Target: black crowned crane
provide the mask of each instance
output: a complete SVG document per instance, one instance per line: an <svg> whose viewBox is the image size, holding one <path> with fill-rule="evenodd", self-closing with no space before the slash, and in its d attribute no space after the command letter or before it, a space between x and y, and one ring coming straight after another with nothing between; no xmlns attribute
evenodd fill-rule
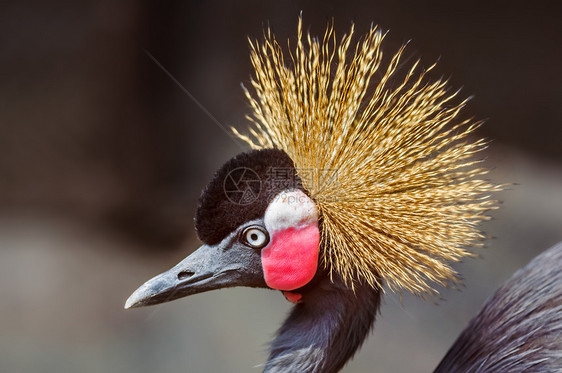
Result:
<svg viewBox="0 0 562 373"><path fill-rule="evenodd" d="M374 27L349 54L353 30L338 42L329 27L322 41L302 34L302 23L299 19L297 45L293 53L285 57L273 35L267 30L264 43L251 42L251 59L255 69L251 90L245 90L253 111L250 136L235 133L254 149L236 156L225 163L201 194L195 221L197 233L204 245L170 270L151 279L134 292L126 303L126 308L156 304L215 289L244 286L279 290L295 306L271 345L264 372L330 373L339 371L356 352L372 329L384 288L424 295L436 294L435 285L454 285L459 279L450 264L472 254L466 249L480 244L483 237L476 226L495 205L488 194L502 188L482 179L487 170L476 167L472 156L484 147L484 141L469 141L468 137L479 124L457 118L465 102L455 103L456 93L449 92L444 81L426 82L426 70L418 72L418 62L408 71L399 70L402 49L385 63L380 48L384 35ZM560 245L531 262L496 293L460 337L436 370L440 372L552 372L562 370L562 276L561 272L562 250Z"/></svg>

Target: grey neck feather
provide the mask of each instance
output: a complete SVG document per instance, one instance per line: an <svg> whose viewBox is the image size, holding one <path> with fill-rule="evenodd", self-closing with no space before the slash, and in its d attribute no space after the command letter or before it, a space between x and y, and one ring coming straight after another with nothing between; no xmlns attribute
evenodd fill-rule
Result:
<svg viewBox="0 0 562 373"><path fill-rule="evenodd" d="M525 267L514 274L486 303L484 307L463 332L436 369L434 373L457 372L479 373L483 372L538 373L561 372L562 362L562 242L534 259Z"/></svg>
<svg viewBox="0 0 562 373"><path fill-rule="evenodd" d="M372 328L380 303L381 294L379 289L374 289L367 285L356 284L355 292L344 285L341 279L330 280L325 276L314 287L303 294L303 303L297 304L278 332L277 338L271 343L270 355L264 369L264 373L331 373L338 372L360 347Z"/></svg>

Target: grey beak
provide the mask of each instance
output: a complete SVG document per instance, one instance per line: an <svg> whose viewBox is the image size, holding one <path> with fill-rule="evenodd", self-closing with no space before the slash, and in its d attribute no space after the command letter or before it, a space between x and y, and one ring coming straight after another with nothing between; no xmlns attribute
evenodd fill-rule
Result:
<svg viewBox="0 0 562 373"><path fill-rule="evenodd" d="M265 287L259 254L238 243L226 240L214 246L204 245L198 249L171 269L152 278L135 290L125 303L125 309L133 308L168 302L183 297L199 293L222 288L238 286Z"/></svg>
<svg viewBox="0 0 562 373"><path fill-rule="evenodd" d="M215 289L222 283L227 280L228 274L221 265L217 265L216 261L217 257L217 247L204 245L203 246L169 270L158 275L149 280L138 288L127 300L125 304L125 309L133 308L162 303L174 300L179 298L198 293Z"/></svg>

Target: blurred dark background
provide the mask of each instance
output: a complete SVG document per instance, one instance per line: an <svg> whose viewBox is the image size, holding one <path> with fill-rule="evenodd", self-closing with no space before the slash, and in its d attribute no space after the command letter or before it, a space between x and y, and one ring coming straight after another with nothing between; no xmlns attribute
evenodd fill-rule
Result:
<svg viewBox="0 0 562 373"><path fill-rule="evenodd" d="M396 295L389 295L373 337L344 372L430 371L486 297L519 266L562 238L562 37L562 8L557 2L497 3L475 2L286 1L83 2L5 2L0 5L0 309L0 371L224 372L257 371L265 356L265 344L289 307L278 293L241 289L203 295L146 310L122 311L122 305L131 291L151 276L171 266L197 246L192 221L199 193L219 165L242 149L143 52L148 50L221 124L245 130L248 107L240 86L251 74L246 37L259 38L268 24L281 40L294 40L298 15L302 9L305 27L318 36L333 19L339 37L355 22L360 36L374 23L389 33L383 49L390 54L411 39L406 55L423 60L425 67L440 59L432 77L449 76L451 86L474 98L465 112L488 121L477 133L492 140L486 159L494 181L516 183L510 191L497 196L505 203L485 229L494 238L478 259L460 265L468 287L461 293L446 291L439 307L407 296L401 305Z"/></svg>

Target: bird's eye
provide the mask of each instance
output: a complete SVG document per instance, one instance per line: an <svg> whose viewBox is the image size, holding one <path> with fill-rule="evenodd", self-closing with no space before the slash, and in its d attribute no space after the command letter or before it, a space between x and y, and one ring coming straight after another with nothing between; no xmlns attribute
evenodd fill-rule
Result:
<svg viewBox="0 0 562 373"><path fill-rule="evenodd" d="M246 244L253 248L260 249L267 245L269 239L266 229L255 227L248 227L243 233L242 237Z"/></svg>

